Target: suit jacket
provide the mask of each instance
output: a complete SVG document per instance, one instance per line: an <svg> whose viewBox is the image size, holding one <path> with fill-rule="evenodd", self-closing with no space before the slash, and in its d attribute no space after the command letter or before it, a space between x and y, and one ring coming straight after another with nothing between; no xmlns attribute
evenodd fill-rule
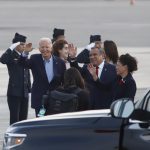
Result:
<svg viewBox="0 0 150 150"><path fill-rule="evenodd" d="M72 85L66 88L60 88L56 90L66 93L73 93L77 95L78 97L78 106L77 111L79 111L88 110L89 108L89 100L90 102L89 98L90 100L89 96L89 92L85 89L80 89L79 87L73 86Z"/></svg>
<svg viewBox="0 0 150 150"><path fill-rule="evenodd" d="M6 64L8 69L9 77L9 81L8 85L7 94L9 96L15 96L24 97L28 97L28 93L29 93L31 89L30 74L28 69L23 67L19 62L20 55L14 50L12 51L9 49L7 49L5 53L1 55L1 63Z"/></svg>
<svg viewBox="0 0 150 150"><path fill-rule="evenodd" d="M110 104L112 103L113 98L113 85L117 76L115 66L107 63L104 63L104 65L100 78L99 78L95 81L94 81L92 76L87 69L87 65L84 65L81 71L81 73L85 80L87 88L89 89L90 93L91 109L106 109L110 108Z"/></svg>
<svg viewBox="0 0 150 150"><path fill-rule="evenodd" d="M78 55L76 59L78 63L82 63L86 64L90 63L89 54L89 50L85 49L81 51Z"/></svg>
<svg viewBox="0 0 150 150"><path fill-rule="evenodd" d="M32 72L33 76L33 81L31 93L31 107L34 108L40 108L42 104L42 96L47 93L48 89L50 91L55 89L60 85L62 84L63 80L64 71L66 70L66 69L64 61L57 57L53 56L53 66L54 76L51 82L49 83L46 73L44 61L41 54L33 54L35 55L31 55L30 59L25 59L23 56L21 59L21 64L22 62L25 66L30 68Z"/></svg>
<svg viewBox="0 0 150 150"><path fill-rule="evenodd" d="M131 74L130 72L126 77L122 79L120 76L118 76L116 81L114 85L114 100L122 98L129 98L133 100L134 100L134 99L136 92L137 87L136 89L136 83Z"/></svg>

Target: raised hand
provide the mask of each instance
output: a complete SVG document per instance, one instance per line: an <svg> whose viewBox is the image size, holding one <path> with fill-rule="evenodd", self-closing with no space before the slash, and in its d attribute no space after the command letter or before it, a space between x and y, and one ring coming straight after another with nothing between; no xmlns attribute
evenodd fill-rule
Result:
<svg viewBox="0 0 150 150"><path fill-rule="evenodd" d="M75 47L72 43L68 45L69 53L69 57L71 58L75 58L77 53L77 47Z"/></svg>
<svg viewBox="0 0 150 150"><path fill-rule="evenodd" d="M86 49L90 51L91 49L91 48L95 47L95 43L91 43L85 47L87 48Z"/></svg>
<svg viewBox="0 0 150 150"><path fill-rule="evenodd" d="M96 67L93 66L93 64L88 64L87 67L88 70L92 76L95 81L99 78L98 77L96 74Z"/></svg>
<svg viewBox="0 0 150 150"><path fill-rule="evenodd" d="M19 44L20 46L20 42L16 42L18 43L14 43L9 47L11 50L15 49Z"/></svg>

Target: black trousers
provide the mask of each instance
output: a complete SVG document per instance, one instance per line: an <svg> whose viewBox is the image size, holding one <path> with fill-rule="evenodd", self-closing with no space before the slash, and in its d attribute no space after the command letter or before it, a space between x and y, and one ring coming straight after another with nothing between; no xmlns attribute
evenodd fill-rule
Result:
<svg viewBox="0 0 150 150"><path fill-rule="evenodd" d="M10 125L16 122L27 119L28 113L28 98L13 96L7 96L7 100L10 113Z"/></svg>
<svg viewBox="0 0 150 150"><path fill-rule="evenodd" d="M41 108L40 106L39 108L35 108L35 114L37 118L38 116L38 114Z"/></svg>

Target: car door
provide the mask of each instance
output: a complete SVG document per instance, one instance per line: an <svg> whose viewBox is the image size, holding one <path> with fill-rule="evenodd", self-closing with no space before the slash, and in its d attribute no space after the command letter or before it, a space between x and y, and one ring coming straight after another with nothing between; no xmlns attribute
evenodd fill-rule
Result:
<svg viewBox="0 0 150 150"><path fill-rule="evenodd" d="M57 150L61 148L61 150L111 150L118 149L119 141L120 128L122 121L122 119L117 119L107 115L106 116L94 118L78 118L69 120L65 120L63 121L63 125L59 126L56 127L58 128L52 127L54 128L49 129L49 134L47 139L49 139L49 143L48 147L54 150Z"/></svg>
<svg viewBox="0 0 150 150"><path fill-rule="evenodd" d="M95 145L93 142L93 150L113 150L118 149L119 145L120 131L120 127L122 123L122 119L118 119L111 117L102 117L101 119L100 117L96 124L96 126L93 130L93 137L91 137L91 141L93 138L95 141Z"/></svg>
<svg viewBox="0 0 150 150"><path fill-rule="evenodd" d="M147 122L142 122L135 120L137 121L130 121L131 124L127 126L124 130L124 137L123 144L123 148L129 150L150 150L150 124Z"/></svg>
<svg viewBox="0 0 150 150"><path fill-rule="evenodd" d="M126 126L124 130L124 135L123 146L125 149L132 150L134 149L139 150L150 150L150 89L148 89L145 93L142 99L136 102L135 107L135 109L132 115L130 120L129 125Z"/></svg>

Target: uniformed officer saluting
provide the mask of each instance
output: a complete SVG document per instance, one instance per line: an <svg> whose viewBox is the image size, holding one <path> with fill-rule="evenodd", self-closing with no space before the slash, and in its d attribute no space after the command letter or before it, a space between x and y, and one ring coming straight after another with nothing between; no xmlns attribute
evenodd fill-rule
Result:
<svg viewBox="0 0 150 150"><path fill-rule="evenodd" d="M28 94L30 91L30 85L31 85L30 81L30 77L29 70L25 68L21 65L19 63L19 58L24 50L29 44L26 45L26 37L17 33L16 33L12 41L13 44L8 48L4 54L2 54L1 59L1 63L6 64L8 69L9 76L9 80L7 94L7 100L9 108L10 114L10 124L15 123L15 122L27 119L28 109Z"/></svg>

